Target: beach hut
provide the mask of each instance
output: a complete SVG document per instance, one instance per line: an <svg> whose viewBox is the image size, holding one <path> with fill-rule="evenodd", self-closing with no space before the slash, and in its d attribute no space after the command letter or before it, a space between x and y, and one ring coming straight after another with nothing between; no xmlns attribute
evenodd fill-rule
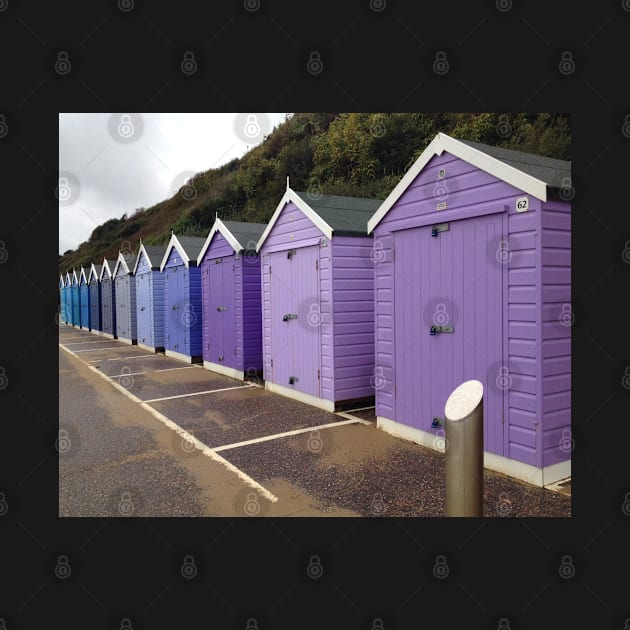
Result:
<svg viewBox="0 0 630 630"><path fill-rule="evenodd" d="M164 277L160 270L160 266L165 250L164 246L147 246L141 243L133 272L136 284L137 341L138 346L154 352L164 349Z"/></svg>
<svg viewBox="0 0 630 630"><path fill-rule="evenodd" d="M433 448L444 444L436 436L442 429L444 405L452 389L467 379L477 379L484 384L484 445L486 466L542 486L570 475L571 327L571 178L570 162L455 139L441 133L436 136L368 222L375 239L377 415L379 428Z"/></svg>
<svg viewBox="0 0 630 630"><path fill-rule="evenodd" d="M201 283L200 270L197 264L197 258L205 242L203 238L177 236L172 234L161 263L160 268L164 275L164 340L165 354L189 362L202 362L202 323L201 300Z"/></svg>
<svg viewBox="0 0 630 630"><path fill-rule="evenodd" d="M100 334L102 329L101 302L101 287L99 279L102 267L101 265L96 265L92 262L88 276L88 282L90 289L90 320L92 333L93 332Z"/></svg>
<svg viewBox="0 0 630 630"><path fill-rule="evenodd" d="M81 321L81 304L80 299L79 278L75 270L73 268L71 279L72 277L72 325L76 327L80 327Z"/></svg>
<svg viewBox="0 0 630 630"><path fill-rule="evenodd" d="M120 251L112 275L115 286L115 299L117 334L118 340L130 344L137 344L137 338L136 288L133 273L136 257L129 254L126 256Z"/></svg>
<svg viewBox="0 0 630 630"><path fill-rule="evenodd" d="M88 280L89 268L86 272L86 268L82 266L79 276L80 310L80 326L82 329L89 330L91 329L91 321L90 317L91 313L91 306L89 286Z"/></svg>
<svg viewBox="0 0 630 630"><path fill-rule="evenodd" d="M255 250L257 243L265 228L265 224L229 221L217 218L197 259L201 272L203 360L204 367L242 380L247 374L255 375L262 371L262 336L260 259Z"/></svg>
<svg viewBox="0 0 630 630"><path fill-rule="evenodd" d="M101 293L102 336L114 339L117 337L116 306L116 293L115 284L113 278L113 271L116 264L116 260L104 259L100 275Z"/></svg>
<svg viewBox="0 0 630 630"><path fill-rule="evenodd" d="M65 276L65 323L72 326L73 310L72 280L70 272L68 271Z"/></svg>
<svg viewBox="0 0 630 630"><path fill-rule="evenodd" d="M63 275L64 274L60 274L59 285L59 323L66 323L66 294L65 279Z"/></svg>
<svg viewBox="0 0 630 630"><path fill-rule="evenodd" d="M367 236L367 221L381 203L376 200L295 192L287 184L287 189L256 247L261 254L262 276L264 377L265 388L328 410L347 402L373 396L374 326L372 239Z"/></svg>

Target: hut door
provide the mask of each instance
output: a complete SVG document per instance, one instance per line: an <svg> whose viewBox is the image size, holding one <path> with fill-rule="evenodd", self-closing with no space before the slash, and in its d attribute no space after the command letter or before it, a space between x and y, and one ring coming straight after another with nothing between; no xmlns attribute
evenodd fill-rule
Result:
<svg viewBox="0 0 630 630"><path fill-rule="evenodd" d="M223 363L220 358L223 354L223 335L221 326L223 319L220 309L222 304L222 285L223 281L222 268L223 266L219 259L215 260L210 260L207 266L208 280L208 292L209 316L208 339L206 351L210 361L214 363Z"/></svg>
<svg viewBox="0 0 630 630"><path fill-rule="evenodd" d="M144 273L136 276L136 289L137 311L137 332L138 342L148 344L152 341L149 339L150 324L149 302L148 298L149 290L148 281L150 273Z"/></svg>
<svg viewBox="0 0 630 630"><path fill-rule="evenodd" d="M319 377L320 361L319 342L319 323L321 318L319 307L319 285L317 263L319 256L319 246L314 246L273 253L269 258L271 266L271 303L272 307L271 340L273 366L272 371L274 383L316 396L320 396Z"/></svg>
<svg viewBox="0 0 630 630"><path fill-rule="evenodd" d="M234 256L223 258L222 264L217 266L221 267L222 276L221 287L221 310L218 312L222 337L222 359L221 363L230 367L235 367L236 342L235 335L234 284Z"/></svg>
<svg viewBox="0 0 630 630"><path fill-rule="evenodd" d="M181 269L176 267L167 268L166 281L166 292L167 297L166 306L166 317L168 322L167 333L168 349L183 353L182 338L182 328L180 322L180 311L179 307L180 299L180 283Z"/></svg>
<svg viewBox="0 0 630 630"><path fill-rule="evenodd" d="M395 280L396 414L398 421L428 432L435 432L431 425L434 418L443 418L445 402L453 389L465 380L476 379L484 384L484 449L488 451L503 455L503 409L504 389L499 387L503 353L503 279L508 267L500 263L497 254L501 241L503 214L497 214L450 222L447 229L432 237L432 226L402 231L395 235Z"/></svg>

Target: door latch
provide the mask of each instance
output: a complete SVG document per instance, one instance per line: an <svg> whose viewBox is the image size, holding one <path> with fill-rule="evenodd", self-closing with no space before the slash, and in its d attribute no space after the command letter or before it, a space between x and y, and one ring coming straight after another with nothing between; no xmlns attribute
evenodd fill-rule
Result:
<svg viewBox="0 0 630 630"><path fill-rule="evenodd" d="M217 309L217 311L223 312L228 310L227 306L218 306Z"/></svg>
<svg viewBox="0 0 630 630"><path fill-rule="evenodd" d="M218 361L222 361L224 360L224 356L222 355L218 355L217 359Z"/></svg>
<svg viewBox="0 0 630 630"><path fill-rule="evenodd" d="M288 381L290 385L292 385L298 382L298 377L294 376L290 376Z"/></svg>
<svg viewBox="0 0 630 630"><path fill-rule="evenodd" d="M439 333L453 333L454 331L453 326L447 325L439 326L441 325L432 325L429 331L430 336L434 336Z"/></svg>
<svg viewBox="0 0 630 630"><path fill-rule="evenodd" d="M288 313L290 314L285 314L283 317L283 321L295 320L299 317L298 316L297 314L292 314Z"/></svg>

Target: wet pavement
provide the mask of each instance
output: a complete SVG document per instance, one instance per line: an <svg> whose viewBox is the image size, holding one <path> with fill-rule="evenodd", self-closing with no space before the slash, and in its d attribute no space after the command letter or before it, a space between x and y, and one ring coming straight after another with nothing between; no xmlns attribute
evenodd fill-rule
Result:
<svg viewBox="0 0 630 630"><path fill-rule="evenodd" d="M186 516L233 515L443 516L445 505L444 455L385 433L375 427L375 410L369 402L355 403L339 415L327 412L199 367L83 331L61 327L59 342L76 356L60 351L60 428L65 428L73 448L60 455L59 515L85 516L176 515ZM491 517L534 516L571 516L571 496L525 484L501 474L485 471L484 515ZM213 450L205 455L150 413L151 408ZM112 380L137 398L132 400L113 387ZM140 407L136 399L152 401L157 398L169 398ZM349 416L363 422L348 424ZM337 426L320 428L330 423L342 423ZM248 477L258 490L244 481ZM278 435L295 431L299 434Z"/></svg>

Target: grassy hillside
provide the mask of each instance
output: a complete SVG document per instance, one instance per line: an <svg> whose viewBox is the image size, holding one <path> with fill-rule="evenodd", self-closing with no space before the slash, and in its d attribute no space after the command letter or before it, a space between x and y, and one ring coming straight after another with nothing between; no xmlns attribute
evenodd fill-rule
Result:
<svg viewBox="0 0 630 630"><path fill-rule="evenodd" d="M296 190L318 189L325 194L338 194L384 199L436 133L441 131L459 138L477 141L570 160L570 120L565 114L501 115L497 114L343 113L302 113L294 115L273 130L262 143L243 156L220 167L197 174L173 196L147 209L141 209L128 216L109 220L96 228L88 240L59 258L60 271L102 260L104 256L115 257L124 241L137 249L140 238L148 244L166 244L172 230L177 234L206 236L215 218L265 222L270 218L286 188L286 177L290 176L291 187Z"/></svg>

